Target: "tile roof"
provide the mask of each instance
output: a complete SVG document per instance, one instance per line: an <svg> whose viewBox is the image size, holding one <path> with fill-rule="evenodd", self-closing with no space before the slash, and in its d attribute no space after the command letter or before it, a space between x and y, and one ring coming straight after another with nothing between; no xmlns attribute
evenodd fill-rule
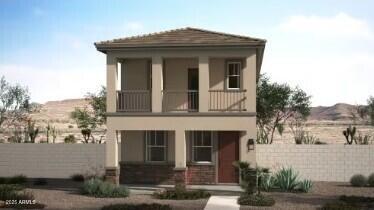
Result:
<svg viewBox="0 0 374 210"><path fill-rule="evenodd" d="M262 39L244 36L230 34L218 32L195 28L188 27L184 28L154 33L137 36L115 39L106 41L96 42L95 45L97 49L101 51L110 48L122 48L145 47L180 47L203 46L262 46L266 44L266 40Z"/></svg>

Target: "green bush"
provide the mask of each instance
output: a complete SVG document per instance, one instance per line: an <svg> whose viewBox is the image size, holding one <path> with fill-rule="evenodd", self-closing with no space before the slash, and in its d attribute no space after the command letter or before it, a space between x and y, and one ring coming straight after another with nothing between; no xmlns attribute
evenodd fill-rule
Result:
<svg viewBox="0 0 374 210"><path fill-rule="evenodd" d="M361 208L353 206L349 204L342 202L335 202L333 203L328 203L323 206L320 210L361 210Z"/></svg>
<svg viewBox="0 0 374 210"><path fill-rule="evenodd" d="M306 193L310 191L313 185L312 181L310 180L302 180L304 181L300 181L298 184L298 189L301 191Z"/></svg>
<svg viewBox="0 0 374 210"><path fill-rule="evenodd" d="M367 181L369 186L374 187L374 173L371 173L373 174L369 174L371 175L369 176Z"/></svg>
<svg viewBox="0 0 374 210"><path fill-rule="evenodd" d="M27 182L27 178L26 176L21 174L22 175L18 175L11 177L0 177L0 184L25 184Z"/></svg>
<svg viewBox="0 0 374 210"><path fill-rule="evenodd" d="M34 180L33 184L36 185L47 185L48 183L46 179L44 178L38 178Z"/></svg>
<svg viewBox="0 0 374 210"><path fill-rule="evenodd" d="M6 208L25 209L42 209L46 206L43 204L37 203L33 203L35 199L34 195L30 192L23 192L19 191L22 190L22 186L18 185L10 184L1 184L0 187L0 200L4 201L6 200L10 200L15 202L16 203L7 205L3 206ZM26 202L24 201L31 202L32 203L23 204L19 201Z"/></svg>
<svg viewBox="0 0 374 210"><path fill-rule="evenodd" d="M209 198L211 194L203 190L187 190L183 188L180 188L176 187L178 188L164 190L160 191L157 191L153 194L155 198L161 199L180 200L194 200L196 199Z"/></svg>
<svg viewBox="0 0 374 210"><path fill-rule="evenodd" d="M275 204L275 200L272 198L268 196L261 194L242 194L238 199L238 204L242 205L259 206L272 206Z"/></svg>
<svg viewBox="0 0 374 210"><path fill-rule="evenodd" d="M367 179L364 175L358 174L354 175L353 175L350 180L351 185L357 187L362 187L367 185Z"/></svg>
<svg viewBox="0 0 374 210"><path fill-rule="evenodd" d="M69 135L64 138L64 142L67 143L76 143L76 139L74 135L72 134Z"/></svg>
<svg viewBox="0 0 374 210"><path fill-rule="evenodd" d="M172 208L168 205L153 203L151 204L116 204L105 206L100 210L171 210Z"/></svg>
<svg viewBox="0 0 374 210"><path fill-rule="evenodd" d="M295 171L291 167L289 168L283 168L280 170L274 175L276 180L276 186L280 188L281 190L286 192L290 192L295 190L299 183L298 173Z"/></svg>
<svg viewBox="0 0 374 210"><path fill-rule="evenodd" d="M81 174L73 174L72 176L71 174L71 179L74 181L79 182L83 182L85 179L83 175Z"/></svg>
<svg viewBox="0 0 374 210"><path fill-rule="evenodd" d="M97 179L91 179L89 180L84 182L82 189L82 194L90 196L99 197L126 197L129 195L129 191L126 187L118 186L115 185L108 182L105 182L101 180Z"/></svg>
<svg viewBox="0 0 374 210"><path fill-rule="evenodd" d="M18 185L8 184L1 184L0 187L0 200L10 200L16 196L17 192L18 191L22 190L22 187Z"/></svg>

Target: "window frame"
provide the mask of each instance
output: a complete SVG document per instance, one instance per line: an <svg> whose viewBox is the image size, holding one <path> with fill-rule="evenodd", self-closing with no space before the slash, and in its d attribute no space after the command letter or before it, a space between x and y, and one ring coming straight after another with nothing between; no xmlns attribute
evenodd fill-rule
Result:
<svg viewBox="0 0 374 210"><path fill-rule="evenodd" d="M215 134L211 131L192 131L191 134L191 150L192 154L191 155L191 159L193 163L212 163L213 161L213 149L214 145L213 144L214 138L213 134ZM208 148L208 147L210 148L211 158L211 160L209 161L197 161L195 155L195 148ZM195 135L197 132L201 132L201 138L205 137L204 136L204 132L209 132L210 136L210 146L196 146L195 143Z"/></svg>
<svg viewBox="0 0 374 210"><path fill-rule="evenodd" d="M242 62L240 61L227 61L226 66L226 89L229 90L241 90L241 86L242 80L241 82L242 74ZM234 74L230 75L229 68L230 64L238 64L238 74ZM230 79L229 78L232 77L237 77L238 87L236 88L230 88L230 84L229 84Z"/></svg>
<svg viewBox="0 0 374 210"><path fill-rule="evenodd" d="M156 163L162 163L167 162L168 158L167 156L168 150L168 136L166 131L146 131L145 134L145 162ZM157 160L151 160L149 156L149 150L153 148L163 148L164 150L164 160L159 161ZM149 144L149 140L151 139L152 132L155 132L154 137L157 143L157 132L162 132L163 140L164 145L155 145Z"/></svg>

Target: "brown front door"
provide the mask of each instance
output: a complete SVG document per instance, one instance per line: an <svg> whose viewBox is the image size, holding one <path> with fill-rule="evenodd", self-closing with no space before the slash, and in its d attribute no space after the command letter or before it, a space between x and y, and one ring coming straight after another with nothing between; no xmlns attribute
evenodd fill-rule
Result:
<svg viewBox="0 0 374 210"><path fill-rule="evenodd" d="M218 141L218 183L238 183L239 179L238 170L233 166L233 162L239 160L239 132L231 131L225 131L219 132Z"/></svg>

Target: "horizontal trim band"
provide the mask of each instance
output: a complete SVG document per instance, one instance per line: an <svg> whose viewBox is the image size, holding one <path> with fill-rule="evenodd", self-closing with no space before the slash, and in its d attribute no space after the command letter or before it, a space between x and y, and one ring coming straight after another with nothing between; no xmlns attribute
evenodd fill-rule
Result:
<svg viewBox="0 0 374 210"><path fill-rule="evenodd" d="M144 112L109 112L111 113L106 113L106 116L111 117L123 117L127 116L140 117L254 117L256 116L256 112L238 112L226 113L199 112L179 113L169 113L171 112L165 113Z"/></svg>

